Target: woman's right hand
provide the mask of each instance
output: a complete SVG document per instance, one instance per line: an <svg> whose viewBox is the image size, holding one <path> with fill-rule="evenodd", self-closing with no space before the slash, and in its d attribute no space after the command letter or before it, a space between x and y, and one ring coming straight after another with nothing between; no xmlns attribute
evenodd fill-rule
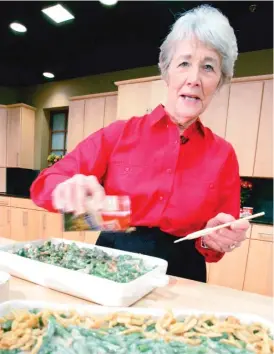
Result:
<svg viewBox="0 0 274 354"><path fill-rule="evenodd" d="M54 190L52 194L52 199L54 208L65 213L74 213L75 215L79 215L84 213L88 210L98 211L102 209L105 193L104 188L100 184L95 176L88 176L77 174L71 178L59 184Z"/></svg>

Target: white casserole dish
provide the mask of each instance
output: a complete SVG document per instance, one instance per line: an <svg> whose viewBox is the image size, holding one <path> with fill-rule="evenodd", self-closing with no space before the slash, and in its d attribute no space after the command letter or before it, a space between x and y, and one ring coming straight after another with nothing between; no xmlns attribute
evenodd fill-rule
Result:
<svg viewBox="0 0 274 354"><path fill-rule="evenodd" d="M55 290L106 306L111 306L122 307L131 305L146 295L154 289L168 284L169 278L166 274L167 268L167 261L158 258L102 247L89 244L62 239L53 238L51 239L46 239L29 242L17 243L0 247L0 270L8 272L12 275ZM74 243L80 247L92 248L96 247L101 249L111 255L116 256L123 254L127 254L141 258L146 262L148 266L157 266L153 270L128 283L118 283L111 280L101 278L91 275L72 270L67 269L33 260L9 253L8 250L17 250L25 246L30 244L38 246L47 241L51 241L54 245L62 242L69 244Z"/></svg>
<svg viewBox="0 0 274 354"><path fill-rule="evenodd" d="M10 276L8 273L1 271L0 272L0 303L4 302L9 300L9 288Z"/></svg>
<svg viewBox="0 0 274 354"><path fill-rule="evenodd" d="M166 314L166 309L148 308L138 308L133 307L129 309L125 307L113 308L90 305L70 305L37 301L10 301L0 304L0 317L5 316L13 310L20 309L47 309L67 312L65 311L74 310L81 315L85 315L104 316L113 313L121 312L143 315L150 315L153 319L157 319ZM174 308L172 311L175 318L179 320L192 315L198 316L207 314L215 316L218 319L222 320L229 316L233 316L240 320L243 324L259 323L270 329L271 335L274 335L273 325L274 324L256 315L226 312L210 312L191 309L179 309Z"/></svg>

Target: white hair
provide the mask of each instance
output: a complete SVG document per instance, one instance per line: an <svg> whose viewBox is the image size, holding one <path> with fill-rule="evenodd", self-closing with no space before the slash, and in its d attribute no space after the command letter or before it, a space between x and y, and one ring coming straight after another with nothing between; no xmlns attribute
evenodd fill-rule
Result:
<svg viewBox="0 0 274 354"><path fill-rule="evenodd" d="M184 13L174 23L170 32L164 41L160 48L159 63L159 67L163 78L166 78L168 70L170 64L174 53L176 42L186 39L190 39L193 35L199 40L217 51L221 57L222 61L222 65L221 69L222 73L222 77L221 84L229 82L233 76L234 70L234 65L238 55L237 40L233 29L230 24L228 19L219 10L208 5L202 5Z"/></svg>

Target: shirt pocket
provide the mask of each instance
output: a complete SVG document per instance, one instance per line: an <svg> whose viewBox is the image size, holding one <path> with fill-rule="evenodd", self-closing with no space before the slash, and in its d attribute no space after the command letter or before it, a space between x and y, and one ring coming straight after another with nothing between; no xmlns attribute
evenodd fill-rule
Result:
<svg viewBox="0 0 274 354"><path fill-rule="evenodd" d="M104 184L107 193L131 195L133 193L136 195L144 178L144 172L146 167L142 165L132 164L125 162L112 162L108 164L108 169Z"/></svg>

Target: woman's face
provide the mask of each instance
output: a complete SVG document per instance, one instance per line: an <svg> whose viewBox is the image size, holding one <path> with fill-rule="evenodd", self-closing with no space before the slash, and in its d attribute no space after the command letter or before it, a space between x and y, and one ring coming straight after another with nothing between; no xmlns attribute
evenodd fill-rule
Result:
<svg viewBox="0 0 274 354"><path fill-rule="evenodd" d="M210 102L216 90L221 79L221 59L217 51L206 46L195 38L178 42L174 55L170 64L166 81L168 88L168 93L167 102L165 107L168 113L179 122L183 124L198 117L206 108Z"/></svg>

